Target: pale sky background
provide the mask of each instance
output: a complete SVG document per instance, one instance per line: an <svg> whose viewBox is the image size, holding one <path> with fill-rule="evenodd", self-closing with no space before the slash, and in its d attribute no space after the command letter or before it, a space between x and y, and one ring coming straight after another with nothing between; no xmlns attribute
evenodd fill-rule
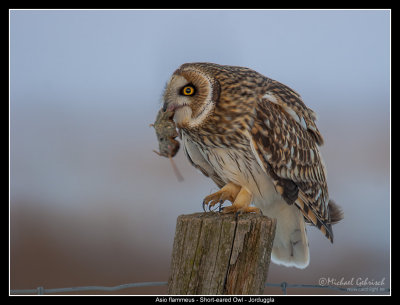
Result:
<svg viewBox="0 0 400 305"><path fill-rule="evenodd" d="M117 285L132 282L167 281L172 246L177 216L201 211L202 199L217 188L211 181L190 165L181 150L175 161L185 180L178 183L168 160L152 153L158 146L154 130L148 126L155 121L165 83L171 74L183 63L202 61L249 67L294 89L301 94L306 104L318 114L318 126L327 143L321 148L327 167L330 196L344 209L345 219L334 227L335 242L332 246L315 228L309 228L311 263L305 271L271 264L267 282L317 284L320 277L385 279L385 288L390 284L390 23L390 11L386 10L226 10L94 11L88 10L40 11L11 10L10 15L10 212L11 229L10 276L12 289L53 288L87 285ZM142 288L118 293L166 293L162 288ZM292 293L333 293L318 289L303 291L295 288Z"/></svg>

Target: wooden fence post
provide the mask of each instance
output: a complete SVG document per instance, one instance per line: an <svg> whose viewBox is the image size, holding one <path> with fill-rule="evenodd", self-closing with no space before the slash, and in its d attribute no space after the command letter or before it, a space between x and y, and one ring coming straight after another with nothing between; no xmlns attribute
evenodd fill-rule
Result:
<svg viewBox="0 0 400 305"><path fill-rule="evenodd" d="M185 295L190 294L195 295L248 294L262 294L267 277L273 241L275 234L276 220L258 214L250 213L237 215L210 212L178 216L177 221L168 286L168 294L179 295Z"/></svg>

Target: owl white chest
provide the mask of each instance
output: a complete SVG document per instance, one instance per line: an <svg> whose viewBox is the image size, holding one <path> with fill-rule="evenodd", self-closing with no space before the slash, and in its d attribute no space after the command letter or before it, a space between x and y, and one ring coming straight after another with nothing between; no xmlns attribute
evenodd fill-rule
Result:
<svg viewBox="0 0 400 305"><path fill-rule="evenodd" d="M201 153L217 174L223 179L225 183L232 182L248 189L253 195L252 203L258 207L263 208L282 200L281 196L276 191L273 183L269 175L265 173L256 160L250 149L245 149L241 150L229 148L212 148L208 147L204 149L200 149Z"/></svg>

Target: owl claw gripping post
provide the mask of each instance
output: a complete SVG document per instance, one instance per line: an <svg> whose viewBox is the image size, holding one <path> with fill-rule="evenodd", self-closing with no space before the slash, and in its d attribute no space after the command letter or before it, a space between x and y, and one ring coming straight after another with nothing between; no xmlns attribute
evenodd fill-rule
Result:
<svg viewBox="0 0 400 305"><path fill-rule="evenodd" d="M329 197L326 179L326 170L319 148L323 143L323 139L315 123L316 117L315 113L305 105L300 96L290 88L255 71L245 67L225 66L209 63L185 63L175 71L167 84L164 94L164 109L174 112L173 118L181 136L183 149L190 163L215 182L220 190L204 198L203 204L211 207L226 200L232 201L232 205L223 209L223 213L236 212L261 212L265 215L278 220L271 258L274 263L305 269L309 263L309 249L305 223L315 226L333 243L332 225L344 218L340 209Z"/></svg>

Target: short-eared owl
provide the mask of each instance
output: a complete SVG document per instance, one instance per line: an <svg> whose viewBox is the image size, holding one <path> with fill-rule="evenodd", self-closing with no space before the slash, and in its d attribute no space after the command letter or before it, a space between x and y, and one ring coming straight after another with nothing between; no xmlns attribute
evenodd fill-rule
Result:
<svg viewBox="0 0 400 305"><path fill-rule="evenodd" d="M276 233L272 253L272 261L279 264L304 268L309 264L309 251L305 223L310 223L318 228L333 243L332 225L342 219L342 212L329 198L326 180L326 170L318 147L323 144L323 139L315 123L316 117L315 113L305 105L300 96L290 88L276 81L266 77L248 68L232 66L225 66L209 63L186 63L175 71L168 82L163 96L164 108L175 112L174 119L180 133L185 153L191 164L215 182L221 190L206 197L203 204L211 206L229 199L233 204L223 209L223 212L259 212L277 219Z"/></svg>

